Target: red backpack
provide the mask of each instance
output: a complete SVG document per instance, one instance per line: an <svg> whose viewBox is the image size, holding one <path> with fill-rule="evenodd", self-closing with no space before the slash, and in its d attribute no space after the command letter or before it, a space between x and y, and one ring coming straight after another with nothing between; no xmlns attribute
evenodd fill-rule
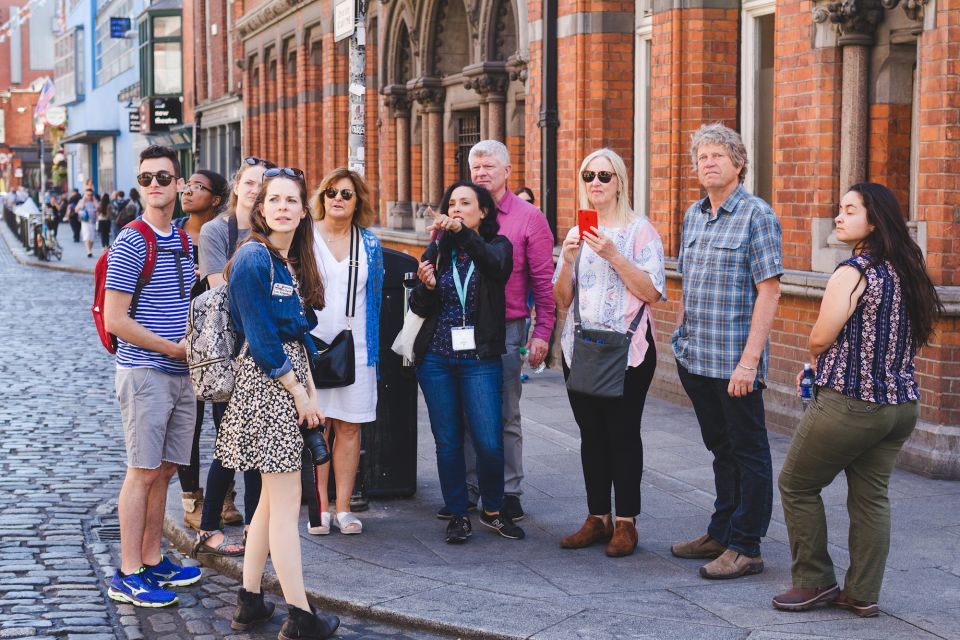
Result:
<svg viewBox="0 0 960 640"><path fill-rule="evenodd" d="M109 250L101 255L95 266L94 301L91 309L98 334L105 349L113 355L117 350L117 337L106 330L104 316L105 285L106 281ZM128 313L131 317L135 316L140 295L144 287L149 283L157 261L157 241L155 233L149 225L141 219L137 219L124 226L140 233L146 242L146 254L144 264L137 282ZM179 233L184 253L190 255L187 236L183 229L174 225Z"/></svg>

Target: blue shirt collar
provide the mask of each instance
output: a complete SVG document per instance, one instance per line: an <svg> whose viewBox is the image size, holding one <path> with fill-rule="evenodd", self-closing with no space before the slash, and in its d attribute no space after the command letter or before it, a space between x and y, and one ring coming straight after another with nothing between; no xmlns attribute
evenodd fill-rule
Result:
<svg viewBox="0 0 960 640"><path fill-rule="evenodd" d="M739 204L741 200L745 198L749 194L741 182L737 187L726 199L719 208L717 213L724 212L732 214ZM699 208L701 212L709 216L711 213L710 201L709 196L699 201Z"/></svg>

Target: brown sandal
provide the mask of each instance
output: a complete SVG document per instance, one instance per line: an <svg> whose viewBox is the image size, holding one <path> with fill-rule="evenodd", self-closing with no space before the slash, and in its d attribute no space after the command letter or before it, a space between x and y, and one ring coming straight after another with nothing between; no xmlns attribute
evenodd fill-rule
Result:
<svg viewBox="0 0 960 640"><path fill-rule="evenodd" d="M245 554L245 544L229 542L222 530L215 530L207 532L200 532L197 536L197 541L192 550L191 556L195 559L204 554L225 557L236 557ZM218 533L223 535L223 540L218 546L212 546L207 544L208 540ZM234 551L229 551L228 547L239 547Z"/></svg>

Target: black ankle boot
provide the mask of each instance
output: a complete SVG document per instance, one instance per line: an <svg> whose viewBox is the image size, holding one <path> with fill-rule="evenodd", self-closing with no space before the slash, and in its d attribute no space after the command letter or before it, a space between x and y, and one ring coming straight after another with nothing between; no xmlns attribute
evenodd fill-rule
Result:
<svg viewBox="0 0 960 640"><path fill-rule="evenodd" d="M288 616L282 627L278 637L282 640L323 640L334 634L341 622L337 616L320 612L305 611L293 606L288 606Z"/></svg>
<svg viewBox="0 0 960 640"><path fill-rule="evenodd" d="M275 604L265 602L263 593L251 593L242 588L238 591L237 608L232 620L231 629L245 631L262 622L270 620L273 615L275 608Z"/></svg>

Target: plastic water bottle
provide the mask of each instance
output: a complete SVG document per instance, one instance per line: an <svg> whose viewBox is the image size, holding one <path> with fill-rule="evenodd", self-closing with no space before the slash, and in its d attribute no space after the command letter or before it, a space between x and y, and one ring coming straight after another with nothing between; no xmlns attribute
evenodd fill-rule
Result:
<svg viewBox="0 0 960 640"><path fill-rule="evenodd" d="M523 364L534 374L538 374L546 369L546 362L542 361L538 366L534 367L530 366L529 361L529 352L525 347L521 347L519 350ZM526 373L521 373L521 382L526 381L530 376Z"/></svg>
<svg viewBox="0 0 960 640"><path fill-rule="evenodd" d="M810 363L805 363L800 384L800 390L799 394L802 406L805 411L812 399L813 384L814 378L814 373Z"/></svg>

